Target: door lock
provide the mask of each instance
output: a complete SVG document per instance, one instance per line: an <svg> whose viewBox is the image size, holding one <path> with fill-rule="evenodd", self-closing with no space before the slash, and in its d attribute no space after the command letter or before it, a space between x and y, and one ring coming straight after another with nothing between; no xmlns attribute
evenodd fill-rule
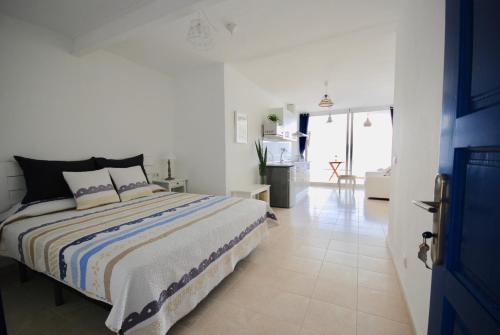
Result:
<svg viewBox="0 0 500 335"><path fill-rule="evenodd" d="M445 228L444 228L448 199L448 179L446 175L442 174L438 174L435 179L434 196L434 201L412 201L413 204L433 214L433 223L432 232L425 232L422 234L423 242L419 247L418 258L422 260L425 263L427 268L431 268L426 264L427 256L427 251L423 252L427 246L427 250L430 248L432 261L434 265L441 265L443 261L443 248ZM427 244L427 239L432 239L430 247Z"/></svg>
<svg viewBox="0 0 500 335"><path fill-rule="evenodd" d="M419 246L419 250L417 256L424 264L427 269L432 269L427 263L427 254L430 249L429 245L427 243L427 239L429 239L433 237L432 233L428 231L427 231L423 233L422 232L423 241Z"/></svg>

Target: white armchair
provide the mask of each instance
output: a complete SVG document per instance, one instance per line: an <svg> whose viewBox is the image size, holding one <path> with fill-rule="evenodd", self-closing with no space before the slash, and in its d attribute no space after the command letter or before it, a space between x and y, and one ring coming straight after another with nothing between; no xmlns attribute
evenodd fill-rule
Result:
<svg viewBox="0 0 500 335"><path fill-rule="evenodd" d="M374 172L365 172L365 194L366 198L386 199L390 199L390 172L387 172L387 169L382 171Z"/></svg>

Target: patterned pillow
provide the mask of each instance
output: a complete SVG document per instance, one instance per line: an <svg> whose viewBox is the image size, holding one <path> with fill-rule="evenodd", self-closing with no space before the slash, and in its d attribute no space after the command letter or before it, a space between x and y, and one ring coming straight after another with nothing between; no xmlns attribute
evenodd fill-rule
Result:
<svg viewBox="0 0 500 335"><path fill-rule="evenodd" d="M118 202L121 201L114 187L107 169L101 169L101 170L82 172L63 172L63 176L72 192L75 199L78 210L86 209L102 205Z"/></svg>
<svg viewBox="0 0 500 335"><path fill-rule="evenodd" d="M153 193L140 166L132 166L134 167L122 168L107 168L110 174L116 187L118 193L122 202L146 196L152 195Z"/></svg>

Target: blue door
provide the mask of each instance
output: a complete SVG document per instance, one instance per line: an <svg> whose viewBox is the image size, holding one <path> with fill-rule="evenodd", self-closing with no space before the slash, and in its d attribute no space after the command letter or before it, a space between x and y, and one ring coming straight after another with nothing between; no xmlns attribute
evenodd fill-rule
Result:
<svg viewBox="0 0 500 335"><path fill-rule="evenodd" d="M447 210L442 226L442 257L433 267L428 335L451 334L495 335L500 333L500 0L447 0L446 15L444 92L439 171L448 179L449 187L446 197Z"/></svg>

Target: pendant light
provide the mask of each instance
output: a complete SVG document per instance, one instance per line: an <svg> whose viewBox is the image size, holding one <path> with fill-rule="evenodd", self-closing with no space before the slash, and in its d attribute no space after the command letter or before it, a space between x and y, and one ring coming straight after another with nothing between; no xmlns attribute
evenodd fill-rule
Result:
<svg viewBox="0 0 500 335"><path fill-rule="evenodd" d="M324 86L325 84L325 92L324 96L319 103L320 108L321 107L330 108L334 105L333 101L329 98L328 93L328 81L325 81Z"/></svg>
<svg viewBox="0 0 500 335"><path fill-rule="evenodd" d="M364 127L371 127L372 125L372 124L369 118L369 114L367 112L367 117L363 124Z"/></svg>
<svg viewBox="0 0 500 335"><path fill-rule="evenodd" d="M191 20L189 28L187 33L186 40L195 47L201 50L208 50L212 48L215 44L214 39L212 35L216 30L214 26L210 22L204 11L198 11L197 17Z"/></svg>
<svg viewBox="0 0 500 335"><path fill-rule="evenodd" d="M327 120L326 123L332 123L332 117L331 112L330 112Z"/></svg>

